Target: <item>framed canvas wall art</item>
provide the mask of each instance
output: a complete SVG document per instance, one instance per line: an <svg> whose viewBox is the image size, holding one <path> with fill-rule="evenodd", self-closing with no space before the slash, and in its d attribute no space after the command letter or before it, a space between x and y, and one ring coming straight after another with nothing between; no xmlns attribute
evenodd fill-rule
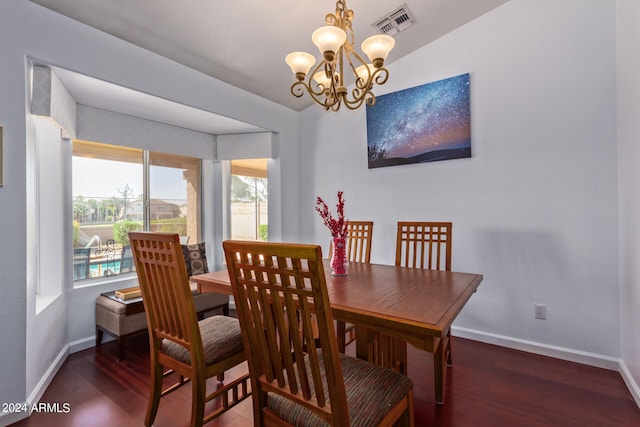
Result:
<svg viewBox="0 0 640 427"><path fill-rule="evenodd" d="M375 106L366 106L368 158L368 169L390 166L446 160L471 157L470 94L470 79L468 73L377 97Z"/></svg>

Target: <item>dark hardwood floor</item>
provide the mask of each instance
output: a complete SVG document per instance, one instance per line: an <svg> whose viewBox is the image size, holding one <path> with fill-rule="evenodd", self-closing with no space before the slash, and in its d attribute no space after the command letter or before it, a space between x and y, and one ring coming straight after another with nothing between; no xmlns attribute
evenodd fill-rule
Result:
<svg viewBox="0 0 640 427"><path fill-rule="evenodd" d="M432 356L409 348L409 371L414 382L416 426L519 426L640 426L640 412L619 374L613 371L591 367L454 337L454 366L447 369L446 403L438 406L434 402L432 367ZM143 426L148 394L149 375L147 338L145 334L129 339L125 360L117 363L115 342L73 354L68 358L43 396L40 402L69 404L69 413L36 413L12 426L89 427ZM189 425L191 386L186 386L161 401L155 426L179 427ZM253 424L250 398L206 426L242 427ZM228 380L242 373L243 367L227 374ZM209 385L216 387L213 379Z"/></svg>

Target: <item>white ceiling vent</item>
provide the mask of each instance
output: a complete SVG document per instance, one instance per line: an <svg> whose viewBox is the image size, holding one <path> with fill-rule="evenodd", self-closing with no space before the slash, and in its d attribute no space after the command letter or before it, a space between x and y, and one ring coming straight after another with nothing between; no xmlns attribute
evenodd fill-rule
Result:
<svg viewBox="0 0 640 427"><path fill-rule="evenodd" d="M402 6L380 18L373 25L380 33L392 36L414 24L416 21L406 4L403 4Z"/></svg>

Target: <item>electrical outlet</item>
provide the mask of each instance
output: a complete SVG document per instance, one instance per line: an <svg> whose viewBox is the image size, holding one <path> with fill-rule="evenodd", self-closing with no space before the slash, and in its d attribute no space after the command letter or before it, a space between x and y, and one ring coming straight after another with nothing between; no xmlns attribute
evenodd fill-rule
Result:
<svg viewBox="0 0 640 427"><path fill-rule="evenodd" d="M545 320L546 318L546 305L542 304L534 304L535 314L535 319L540 319Z"/></svg>

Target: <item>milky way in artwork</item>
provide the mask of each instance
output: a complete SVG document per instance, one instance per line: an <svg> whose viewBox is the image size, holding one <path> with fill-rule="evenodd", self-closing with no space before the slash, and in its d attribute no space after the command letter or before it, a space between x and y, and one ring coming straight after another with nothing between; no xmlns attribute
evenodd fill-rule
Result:
<svg viewBox="0 0 640 427"><path fill-rule="evenodd" d="M389 166L389 165L442 160L450 158L470 157L470 88L469 73L385 95L378 96L374 107L367 106L367 133L369 153L369 167Z"/></svg>

